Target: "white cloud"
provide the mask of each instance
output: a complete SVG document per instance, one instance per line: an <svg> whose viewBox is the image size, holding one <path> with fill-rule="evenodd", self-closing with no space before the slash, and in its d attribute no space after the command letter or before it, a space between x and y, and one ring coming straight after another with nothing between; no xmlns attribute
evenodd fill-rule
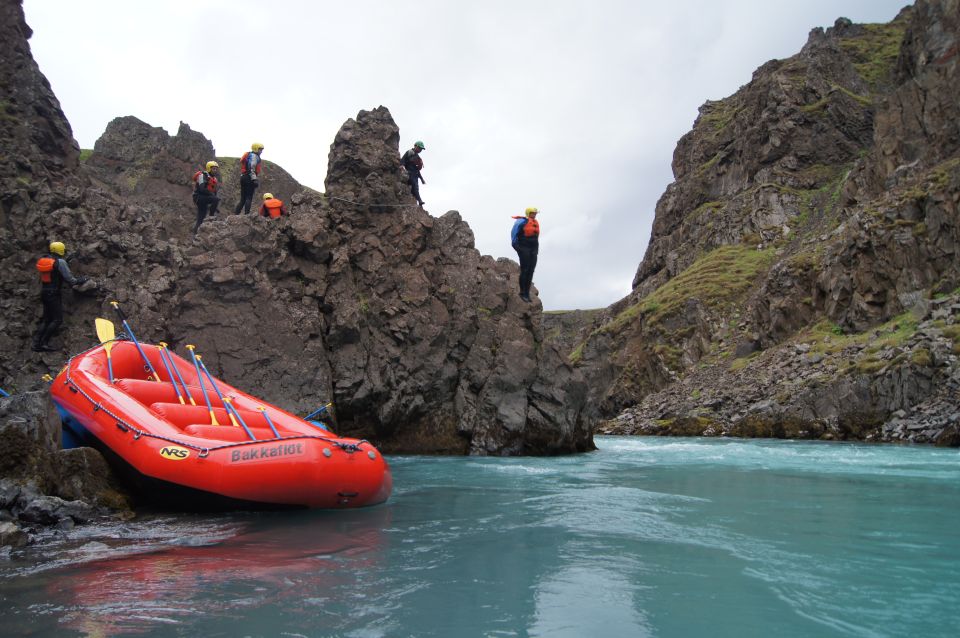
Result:
<svg viewBox="0 0 960 638"><path fill-rule="evenodd" d="M543 242L535 279L546 309L604 307L626 294L649 238L656 201L672 178L670 164L675 143L692 126L699 104L733 94L764 61L798 53L812 27L829 26L841 15L862 23L892 20L902 2L887 0L813 0L802 3L673 1L668 5L628 1L491 1L471 4L431 0L426 2L188 1L137 3L102 0L25 0L26 19L34 31L32 50L62 104L81 147L90 148L112 118L129 114L174 133L181 119L211 139L220 155L239 155L255 140L267 145L265 157L280 164L305 184L322 190L329 146L341 124L361 110L387 105L401 129L401 150L420 138L426 143L423 197L434 216L458 209L474 230L480 252L515 258L507 240L512 216L531 204L542 208Z"/></svg>

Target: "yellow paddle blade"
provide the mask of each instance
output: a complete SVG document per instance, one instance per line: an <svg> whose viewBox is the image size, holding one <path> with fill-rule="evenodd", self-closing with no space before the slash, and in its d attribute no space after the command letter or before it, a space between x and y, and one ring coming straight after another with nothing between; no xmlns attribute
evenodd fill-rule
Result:
<svg viewBox="0 0 960 638"><path fill-rule="evenodd" d="M95 324L97 335L101 343L104 343L108 354L113 345L112 341L114 340L116 335L115 330L115 325L109 320L102 318L95 318Z"/></svg>

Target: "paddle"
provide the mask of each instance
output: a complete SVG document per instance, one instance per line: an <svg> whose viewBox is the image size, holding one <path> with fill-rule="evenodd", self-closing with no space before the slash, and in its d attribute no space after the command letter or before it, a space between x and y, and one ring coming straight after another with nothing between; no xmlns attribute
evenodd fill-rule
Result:
<svg viewBox="0 0 960 638"><path fill-rule="evenodd" d="M186 403L179 389L176 378L164 354L167 344L164 342L158 342L160 343L156 346L160 354L160 359L167 371L175 391L177 397L182 405Z"/></svg>
<svg viewBox="0 0 960 638"><path fill-rule="evenodd" d="M261 412L265 418L270 428L276 437L280 439L280 435L272 420L264 407L260 406L256 409Z"/></svg>
<svg viewBox="0 0 960 638"><path fill-rule="evenodd" d="M206 403L211 420L211 425L220 425L217 421L207 392L204 386L203 377L194 351L196 346L189 344L185 346L189 352L195 368L201 393Z"/></svg>
<svg viewBox="0 0 960 638"><path fill-rule="evenodd" d="M226 408L226 400L220 391L215 382L202 360L202 355L196 355L195 359L203 373L205 373L210 385L212 386L221 402L225 404ZM231 412L227 409L229 417L234 427L239 427L239 425Z"/></svg>
<svg viewBox="0 0 960 638"><path fill-rule="evenodd" d="M106 353L110 384L114 383L114 377L112 367L111 349L116 336L115 331L115 325L109 320L102 318L95 318L95 325L98 338L103 345Z"/></svg>
<svg viewBox="0 0 960 638"><path fill-rule="evenodd" d="M160 342L161 350L161 358L164 360L165 364L168 362L183 389L186 396L192 405L197 405L191 394L188 387L173 358L168 346L165 342Z"/></svg>
<svg viewBox="0 0 960 638"><path fill-rule="evenodd" d="M118 314L127 333L130 337L144 361L151 374L151 376L147 378L151 380L159 381L160 377L156 372L140 345L126 319L125 313L121 310L117 301L111 301L110 304Z"/></svg>
<svg viewBox="0 0 960 638"><path fill-rule="evenodd" d="M230 397L224 397L224 404L229 413L231 413L231 419L234 419L233 415L236 415L236 419L239 419L240 424L252 441L258 441L237 410L232 405Z"/></svg>

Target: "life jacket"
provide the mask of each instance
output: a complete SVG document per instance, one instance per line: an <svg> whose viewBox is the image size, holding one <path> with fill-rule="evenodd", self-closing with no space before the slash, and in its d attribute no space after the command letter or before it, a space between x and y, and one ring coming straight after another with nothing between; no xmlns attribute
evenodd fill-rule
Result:
<svg viewBox="0 0 960 638"><path fill-rule="evenodd" d="M242 157L241 156L240 167L241 175L245 175L249 173L250 156L254 155L256 159L255 170L255 174L259 176L261 173L262 163L259 156L249 151L244 153Z"/></svg>
<svg viewBox="0 0 960 638"><path fill-rule="evenodd" d="M540 230L539 223L537 219L528 218L527 222L523 228L523 233L524 237L529 238L538 238Z"/></svg>
<svg viewBox="0 0 960 638"><path fill-rule="evenodd" d="M402 159L405 168L409 171L420 171L423 167L423 161L419 154L409 149L404 155Z"/></svg>
<svg viewBox="0 0 960 638"><path fill-rule="evenodd" d="M266 217L267 216L274 219L279 218L283 213L283 202L274 198L265 201L261 207L261 215Z"/></svg>
<svg viewBox="0 0 960 638"><path fill-rule="evenodd" d="M193 180L195 184L195 189L198 193L205 189L212 194L216 193L218 189L218 180L208 173L202 170L198 170L193 176Z"/></svg>
<svg viewBox="0 0 960 638"><path fill-rule="evenodd" d="M41 283L45 285L49 285L54 283L54 278L57 274L56 265L56 259L52 257L42 257L36 261L36 268L39 273Z"/></svg>
<svg viewBox="0 0 960 638"><path fill-rule="evenodd" d="M528 239L537 239L539 235L539 221L524 216L513 216L513 219L517 220L514 224L511 230L511 245L516 246L521 238Z"/></svg>

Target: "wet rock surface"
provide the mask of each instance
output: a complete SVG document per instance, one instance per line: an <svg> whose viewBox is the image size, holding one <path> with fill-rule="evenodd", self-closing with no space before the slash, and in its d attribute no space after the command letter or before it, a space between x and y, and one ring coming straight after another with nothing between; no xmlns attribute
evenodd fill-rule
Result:
<svg viewBox="0 0 960 638"><path fill-rule="evenodd" d="M62 529L69 529L76 524L131 515L129 498L120 488L100 453L90 448L61 449L59 418L45 392L31 392L0 399L0 518L0 545L22 546L45 527L52 526Z"/></svg>

